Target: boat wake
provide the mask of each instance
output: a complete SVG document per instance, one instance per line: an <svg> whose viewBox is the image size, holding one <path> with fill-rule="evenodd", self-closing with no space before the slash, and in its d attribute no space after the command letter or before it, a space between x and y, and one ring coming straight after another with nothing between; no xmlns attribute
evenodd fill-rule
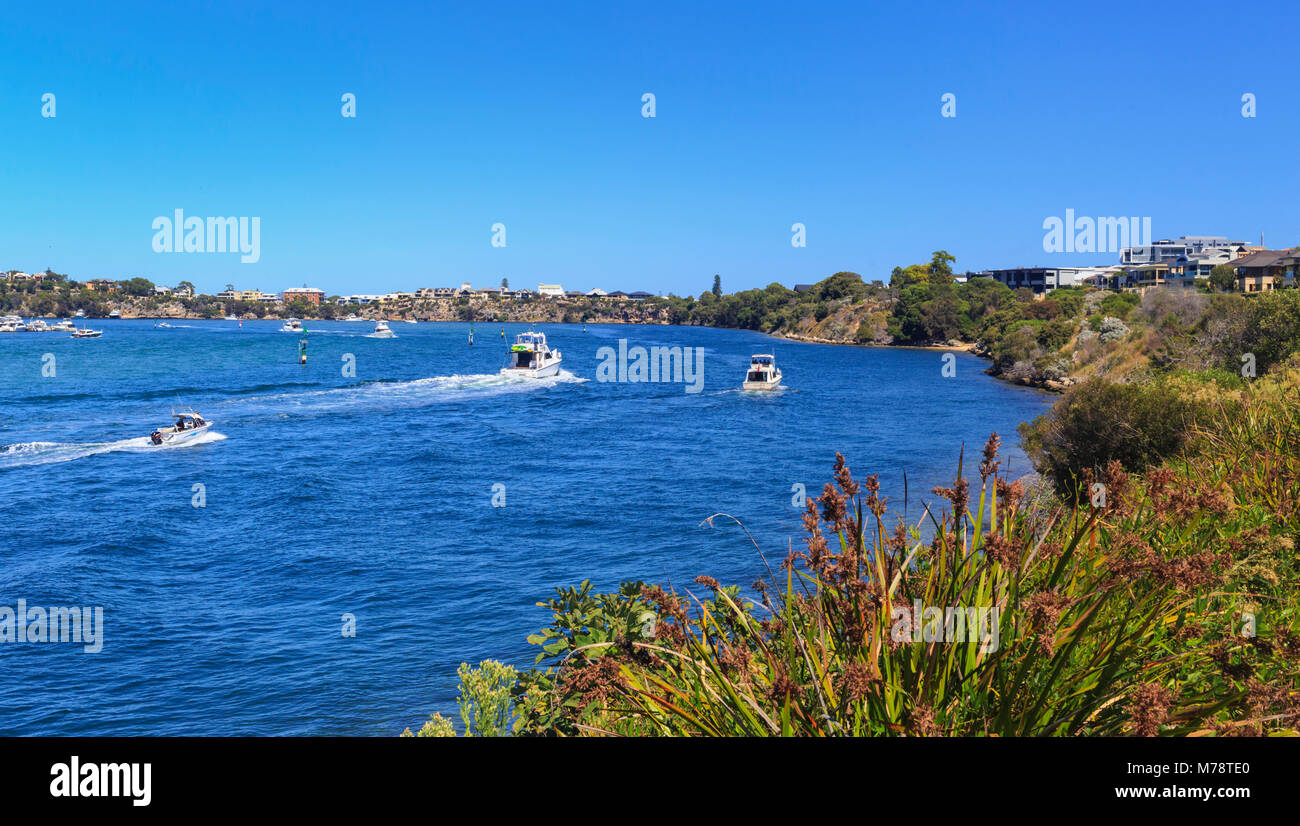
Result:
<svg viewBox="0 0 1300 826"><path fill-rule="evenodd" d="M246 400L260 407L278 408L283 413L295 411L328 411L351 408L367 408L418 407L434 403L469 400L503 394L526 393L567 384L581 384L588 380L562 370L556 376L541 378L493 374L459 374L402 381L373 382L344 387L305 392L279 394Z"/></svg>
<svg viewBox="0 0 1300 826"><path fill-rule="evenodd" d="M148 436L108 442L85 443L31 442L10 445L0 448L0 468L40 465L72 461L100 454L120 452L158 452L183 449L224 440L226 436L220 433L210 431L178 444L153 445Z"/></svg>

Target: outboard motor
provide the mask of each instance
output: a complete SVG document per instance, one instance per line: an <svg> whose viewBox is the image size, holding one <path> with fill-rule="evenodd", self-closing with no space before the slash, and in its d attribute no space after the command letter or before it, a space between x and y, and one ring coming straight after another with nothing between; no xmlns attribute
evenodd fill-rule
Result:
<svg viewBox="0 0 1300 826"><path fill-rule="evenodd" d="M159 431L155 430L150 436L151 440L154 445L162 445L162 437Z"/></svg>

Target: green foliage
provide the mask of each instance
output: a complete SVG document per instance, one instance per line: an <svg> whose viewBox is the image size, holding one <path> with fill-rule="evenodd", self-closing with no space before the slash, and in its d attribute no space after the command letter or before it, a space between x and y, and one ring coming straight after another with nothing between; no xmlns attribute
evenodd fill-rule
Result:
<svg viewBox="0 0 1300 826"><path fill-rule="evenodd" d="M1053 479L1062 493L1072 494L1087 473L1097 473L1114 461L1130 472L1140 471L1178 453L1184 447L1198 408L1166 384L1118 384L1094 377L1070 389L1049 412L1028 423L1020 425L1020 432L1026 451L1039 469Z"/></svg>
<svg viewBox="0 0 1300 826"><path fill-rule="evenodd" d="M458 672L460 682L458 703L466 736L497 737L508 735L511 727L512 707L512 690L516 682L517 672L515 668L493 660L485 660L476 668L471 668L466 662L460 665Z"/></svg>

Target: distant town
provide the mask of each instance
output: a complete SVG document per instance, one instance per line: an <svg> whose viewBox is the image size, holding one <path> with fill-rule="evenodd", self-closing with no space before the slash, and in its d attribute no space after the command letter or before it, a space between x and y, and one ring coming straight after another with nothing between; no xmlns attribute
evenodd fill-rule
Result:
<svg viewBox="0 0 1300 826"><path fill-rule="evenodd" d="M498 286L476 288L466 281L458 286L423 287L411 292L335 295L311 286L288 287L278 292L236 288L232 283L214 295L200 294L187 280L168 287L140 277L118 280L98 278L80 282L48 269L34 275L12 269L5 274L5 291L11 293L8 309L17 309L24 294L38 300L21 302L33 315L57 315L64 307L54 300L42 301L40 296L57 288L65 295L80 294L76 308L107 311L107 303L130 299L147 299L151 305L160 301L202 299L210 312L257 314L307 309L332 311L341 308L406 311L418 302L433 300L490 299L524 302L577 300L611 306L619 302L640 302L663 297L645 291L565 290L561 284L538 283L535 289L510 287L507 278ZM967 272L952 278L959 283L987 277L1015 290L1027 290L1040 299L1058 288L1093 287L1114 291L1142 293L1152 288L1212 289L1225 292L1257 293L1296 286L1296 273L1300 263L1300 248L1270 249L1221 236L1184 236L1121 249L1118 265L1079 267L1023 267ZM792 291L803 294L814 285L795 284Z"/></svg>

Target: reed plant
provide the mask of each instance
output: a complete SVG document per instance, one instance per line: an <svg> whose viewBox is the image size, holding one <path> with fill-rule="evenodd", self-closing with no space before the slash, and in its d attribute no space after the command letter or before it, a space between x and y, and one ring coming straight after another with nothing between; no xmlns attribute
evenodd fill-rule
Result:
<svg viewBox="0 0 1300 826"><path fill-rule="evenodd" d="M1300 616L1297 611L1296 539L1300 528L1300 405L1285 380L1230 400L1189 438L1187 450L1137 476L1116 461L1084 470L1080 495L1033 508L1024 486L1002 472L998 434L991 435L969 480L963 456L950 487L935 488L922 518L911 525L892 518L875 476L858 481L838 453L832 479L804 513L804 541L745 592L702 575L683 592L629 581L615 593L593 594L589 582L540 604L552 610L552 624L528 639L542 648L537 665L515 685L515 733L542 735L766 736L1033 736L1295 734L1300 706Z"/></svg>

